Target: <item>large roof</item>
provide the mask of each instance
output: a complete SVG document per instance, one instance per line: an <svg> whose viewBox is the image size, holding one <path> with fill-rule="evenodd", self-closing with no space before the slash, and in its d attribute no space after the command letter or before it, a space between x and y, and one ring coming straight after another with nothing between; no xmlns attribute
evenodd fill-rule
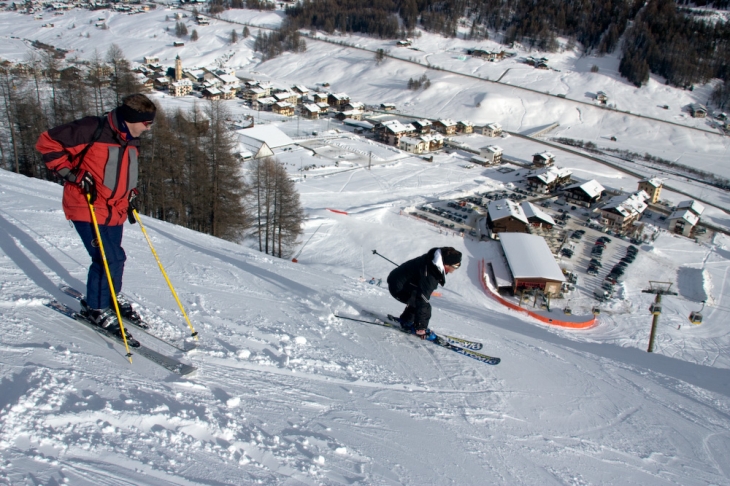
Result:
<svg viewBox="0 0 730 486"><path fill-rule="evenodd" d="M699 222L699 217L693 212L687 209L678 209L671 213L671 215L667 218L670 220L682 219L686 221L693 226Z"/></svg>
<svg viewBox="0 0 730 486"><path fill-rule="evenodd" d="M253 127L237 131L240 140L254 145L257 141L259 146L263 143L266 143L269 148L273 149L294 144L294 141L290 138L282 131L274 125L257 125Z"/></svg>
<svg viewBox="0 0 730 486"><path fill-rule="evenodd" d="M646 208L648 207L645 201L650 198L644 190L628 195L622 195L616 196L609 200L601 209L606 210L614 209L624 217L628 217L637 213L643 213Z"/></svg>
<svg viewBox="0 0 730 486"><path fill-rule="evenodd" d="M543 211L538 207L527 201L525 201L521 205L524 213L528 219L533 218L537 218L549 224L554 226L555 222L553 218L548 214Z"/></svg>
<svg viewBox="0 0 730 486"><path fill-rule="evenodd" d="M704 211L705 207L700 203L694 200L687 200L679 203L676 208L676 212L682 209L688 209L694 212L696 215L701 216Z"/></svg>
<svg viewBox="0 0 730 486"><path fill-rule="evenodd" d="M500 233L499 236L502 247L514 278L528 278L545 279L563 282L566 281L562 272L544 239L540 236L524 233Z"/></svg>
<svg viewBox="0 0 730 486"><path fill-rule="evenodd" d="M496 221L510 216L527 224L530 224L520 205L513 201L505 198L500 200L490 201L488 205L488 212L492 221Z"/></svg>
<svg viewBox="0 0 730 486"><path fill-rule="evenodd" d="M564 188L567 189L579 188L582 190L591 198L600 196L605 189L600 183L594 179L589 181L580 183L573 184Z"/></svg>

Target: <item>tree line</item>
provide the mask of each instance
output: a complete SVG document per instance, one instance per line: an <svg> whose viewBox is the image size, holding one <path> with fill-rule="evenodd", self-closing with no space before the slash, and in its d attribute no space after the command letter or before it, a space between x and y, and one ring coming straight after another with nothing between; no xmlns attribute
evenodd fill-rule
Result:
<svg viewBox="0 0 730 486"><path fill-rule="evenodd" d="M303 211L296 188L281 164L272 158L243 163L236 154L237 141L229 126L231 115L222 101L208 101L187 110L166 110L159 107L152 130L141 139L139 176L142 214L236 242L252 238L262 252L280 257L290 256L302 232ZM129 64L118 47L113 45L104 58L96 56L86 64L67 65L56 56L43 54L22 65L0 62L0 167L34 178L56 180L56 175L47 170L34 145L42 132L52 127L90 115L100 116L118 106L124 96L142 91Z"/></svg>

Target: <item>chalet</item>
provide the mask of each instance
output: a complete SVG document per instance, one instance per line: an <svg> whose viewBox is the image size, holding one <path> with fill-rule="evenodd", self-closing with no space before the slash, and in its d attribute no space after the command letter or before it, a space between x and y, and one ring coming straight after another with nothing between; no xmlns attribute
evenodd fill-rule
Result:
<svg viewBox="0 0 730 486"><path fill-rule="evenodd" d="M415 128L410 124L403 124L397 120L390 120L382 123L378 130L379 136L382 141L391 145L399 146L400 139L405 136L409 136L415 134Z"/></svg>
<svg viewBox="0 0 730 486"><path fill-rule="evenodd" d="M441 119L433 122L434 129L446 135L451 135L456 133L457 124L454 120L448 119Z"/></svg>
<svg viewBox="0 0 730 486"><path fill-rule="evenodd" d="M409 38L404 40L399 40L396 45L399 47L410 47L412 43L412 39Z"/></svg>
<svg viewBox="0 0 730 486"><path fill-rule="evenodd" d="M271 110L275 113L286 116L293 116L295 111L295 105L289 102L285 101L279 101L274 103Z"/></svg>
<svg viewBox="0 0 730 486"><path fill-rule="evenodd" d="M572 174L570 170L562 168L550 167L541 170L527 177L527 183L532 191L542 193L549 193L554 191L563 185L569 182Z"/></svg>
<svg viewBox="0 0 730 486"><path fill-rule="evenodd" d="M328 99L329 95L325 93L314 92L316 93L312 93L312 98L315 104L316 103L328 103L329 106Z"/></svg>
<svg viewBox="0 0 730 486"><path fill-rule="evenodd" d="M473 133L473 123L469 121L458 121L456 131L462 133L466 134L470 134Z"/></svg>
<svg viewBox="0 0 730 486"><path fill-rule="evenodd" d="M363 112L362 110L346 110L338 112L335 116L338 120L343 121L346 119L358 120L362 120Z"/></svg>
<svg viewBox="0 0 730 486"><path fill-rule="evenodd" d="M235 99L236 95L236 90L232 88L228 87L222 87L218 89L221 91L221 99L226 100L230 100Z"/></svg>
<svg viewBox="0 0 730 486"><path fill-rule="evenodd" d="M638 190L646 192L648 194L650 203L655 204L659 200L663 184L660 179L654 178L646 179L639 181L638 186Z"/></svg>
<svg viewBox="0 0 730 486"><path fill-rule="evenodd" d="M195 18L195 20L197 24L202 26L209 25L210 22L208 18L201 15L197 15Z"/></svg>
<svg viewBox="0 0 730 486"><path fill-rule="evenodd" d="M343 111L348 111L355 110L364 111L365 107L365 104L361 102L349 101L344 107Z"/></svg>
<svg viewBox="0 0 730 486"><path fill-rule="evenodd" d="M231 74L223 73L213 73L216 78L219 82L219 86L230 89L237 90L240 88L240 80L235 76Z"/></svg>
<svg viewBox="0 0 730 486"><path fill-rule="evenodd" d="M252 88L248 89L243 92L243 99L252 103L258 100L258 99L268 97L268 94L266 90L256 87L258 88Z"/></svg>
<svg viewBox="0 0 730 486"><path fill-rule="evenodd" d="M707 115L707 108L703 105L699 103L694 103L689 106L689 107L691 115L696 118L705 118Z"/></svg>
<svg viewBox="0 0 730 486"><path fill-rule="evenodd" d="M492 62L497 59L497 54L496 52L480 49L468 49L467 54L475 57L487 60Z"/></svg>
<svg viewBox="0 0 730 486"><path fill-rule="evenodd" d="M420 154L428 151L428 143L421 138L404 136L405 137L400 138L398 145L399 149L409 153Z"/></svg>
<svg viewBox="0 0 730 486"><path fill-rule="evenodd" d="M545 295L555 295L559 293L566 279L561 270L544 238L537 235L506 232L500 235L500 241L503 253L512 278L512 293L516 294L523 289L540 289Z"/></svg>
<svg viewBox="0 0 730 486"><path fill-rule="evenodd" d="M306 118L313 119L318 119L320 115L320 108L315 104L304 104L301 108L301 115Z"/></svg>
<svg viewBox="0 0 730 486"><path fill-rule="evenodd" d="M537 167L550 167L554 165L555 160L555 156L549 152L541 152L543 153L533 154L533 165Z"/></svg>
<svg viewBox="0 0 730 486"><path fill-rule="evenodd" d="M418 120L411 123L414 127L417 133L422 134L426 134L430 133L432 128L432 123L428 120L424 119L422 120Z"/></svg>
<svg viewBox="0 0 730 486"><path fill-rule="evenodd" d="M427 143L427 151L432 152L443 148L444 143L444 139L442 135L438 133L434 132L435 133L425 134L420 136L420 139Z"/></svg>
<svg viewBox="0 0 730 486"><path fill-rule="evenodd" d="M555 226L555 221L551 216L538 207L528 201L523 201L521 204L522 209L531 227L539 227L550 230Z"/></svg>
<svg viewBox="0 0 730 486"><path fill-rule="evenodd" d="M488 163L494 165L500 164L502 161L503 149L494 145L491 145L480 148L480 156Z"/></svg>
<svg viewBox="0 0 730 486"><path fill-rule="evenodd" d="M393 103L383 103L380 105L380 109L384 111L392 111L396 109L396 105Z"/></svg>
<svg viewBox="0 0 730 486"><path fill-rule="evenodd" d="M320 113L325 114L327 114L328 113L330 109L330 105L328 103L324 102L316 102L318 103L313 103L315 104L319 107L320 111Z"/></svg>
<svg viewBox="0 0 730 486"><path fill-rule="evenodd" d="M601 217L607 220L609 225L624 230L631 226L643 213L647 207L646 201L650 197L643 191L637 191L636 193L616 196L612 198L604 205L599 210Z"/></svg>
<svg viewBox="0 0 730 486"><path fill-rule="evenodd" d="M272 96L279 102L287 102L296 105L298 101L298 96L296 93L286 90L288 91L281 91L275 92Z"/></svg>
<svg viewBox="0 0 730 486"><path fill-rule="evenodd" d="M544 57L536 57L530 56L526 58L526 63L538 69L549 69L548 64L548 59Z"/></svg>
<svg viewBox="0 0 730 486"><path fill-rule="evenodd" d="M162 76L160 77L156 77L153 82L154 84L155 89L166 89L169 87L170 81L168 77Z"/></svg>
<svg viewBox="0 0 730 486"><path fill-rule="evenodd" d="M342 109L351 101L348 95L344 93L336 93L334 94L329 94L327 98L329 105L337 109Z"/></svg>
<svg viewBox="0 0 730 486"><path fill-rule="evenodd" d="M220 90L218 88L212 87L211 88L207 88L203 89L201 93L204 98L210 100L218 100L222 98L222 94Z"/></svg>
<svg viewBox="0 0 730 486"><path fill-rule="evenodd" d="M291 88L291 91L295 92L296 93L301 96L305 96L305 95L309 94L309 89L301 85L296 85Z"/></svg>
<svg viewBox="0 0 730 486"><path fill-rule="evenodd" d="M184 42L178 41L174 41L173 44L174 47L184 47Z"/></svg>
<svg viewBox="0 0 730 486"><path fill-rule="evenodd" d="M509 199L505 198L500 200L490 201L487 208L487 227L491 235L507 232L514 233L528 233L530 224L521 206L517 203Z"/></svg>
<svg viewBox="0 0 730 486"><path fill-rule="evenodd" d="M159 64L160 61L158 56L144 56L143 60L145 65L148 65Z"/></svg>
<svg viewBox="0 0 730 486"><path fill-rule="evenodd" d="M667 218L669 225L669 230L684 236L690 236L692 229L699 223L701 214L704 212L704 206L696 201L692 200L687 200L678 204L672 214Z"/></svg>
<svg viewBox="0 0 730 486"><path fill-rule="evenodd" d="M600 200L605 188L595 180L591 180L586 182L580 182L564 187L564 196L569 203L589 207Z"/></svg>
<svg viewBox="0 0 730 486"><path fill-rule="evenodd" d="M503 131L501 124L494 122L496 123L491 123L484 126L481 130L482 135L493 137L500 137Z"/></svg>
<svg viewBox="0 0 730 486"><path fill-rule="evenodd" d="M596 100L600 103L605 105L606 104L608 100L608 96L605 92L601 91L598 91L596 95Z"/></svg>
<svg viewBox="0 0 730 486"><path fill-rule="evenodd" d="M271 111L274 104L277 103L276 99L272 97L262 97L252 102L252 108L261 111Z"/></svg>
<svg viewBox="0 0 730 486"><path fill-rule="evenodd" d="M186 96L192 92L193 88L192 82L188 79L181 79L170 84L168 89L171 96L176 97Z"/></svg>

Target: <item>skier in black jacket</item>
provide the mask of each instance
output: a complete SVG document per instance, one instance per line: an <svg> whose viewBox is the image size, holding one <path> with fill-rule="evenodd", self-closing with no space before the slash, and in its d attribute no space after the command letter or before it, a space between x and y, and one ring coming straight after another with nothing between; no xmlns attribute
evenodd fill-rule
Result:
<svg viewBox="0 0 730 486"><path fill-rule="evenodd" d="M444 287L446 274L453 272L461 266L462 253L451 247L444 247L440 248L433 248L427 253L404 263L390 273L387 280L391 295L399 301L408 305L399 318L399 322L404 329L411 330L423 340L435 335L430 333L428 326L431 316L430 296L440 283Z"/></svg>

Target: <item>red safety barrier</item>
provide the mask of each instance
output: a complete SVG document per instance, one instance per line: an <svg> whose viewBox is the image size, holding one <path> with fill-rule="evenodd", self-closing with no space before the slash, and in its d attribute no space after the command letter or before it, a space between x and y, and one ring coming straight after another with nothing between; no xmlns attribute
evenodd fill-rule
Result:
<svg viewBox="0 0 730 486"><path fill-rule="evenodd" d="M344 211L333 209L327 208L327 210L336 213L341 214L348 215L348 213Z"/></svg>
<svg viewBox="0 0 730 486"><path fill-rule="evenodd" d="M485 292L500 303L505 306L516 311L525 313L538 320L547 324L575 329L586 329L591 327L596 324L596 318L594 315L589 321L577 322L564 321L552 318L533 312L518 305L508 301L492 290L487 284L485 278L486 265L482 258L479 265L479 274L480 281Z"/></svg>

